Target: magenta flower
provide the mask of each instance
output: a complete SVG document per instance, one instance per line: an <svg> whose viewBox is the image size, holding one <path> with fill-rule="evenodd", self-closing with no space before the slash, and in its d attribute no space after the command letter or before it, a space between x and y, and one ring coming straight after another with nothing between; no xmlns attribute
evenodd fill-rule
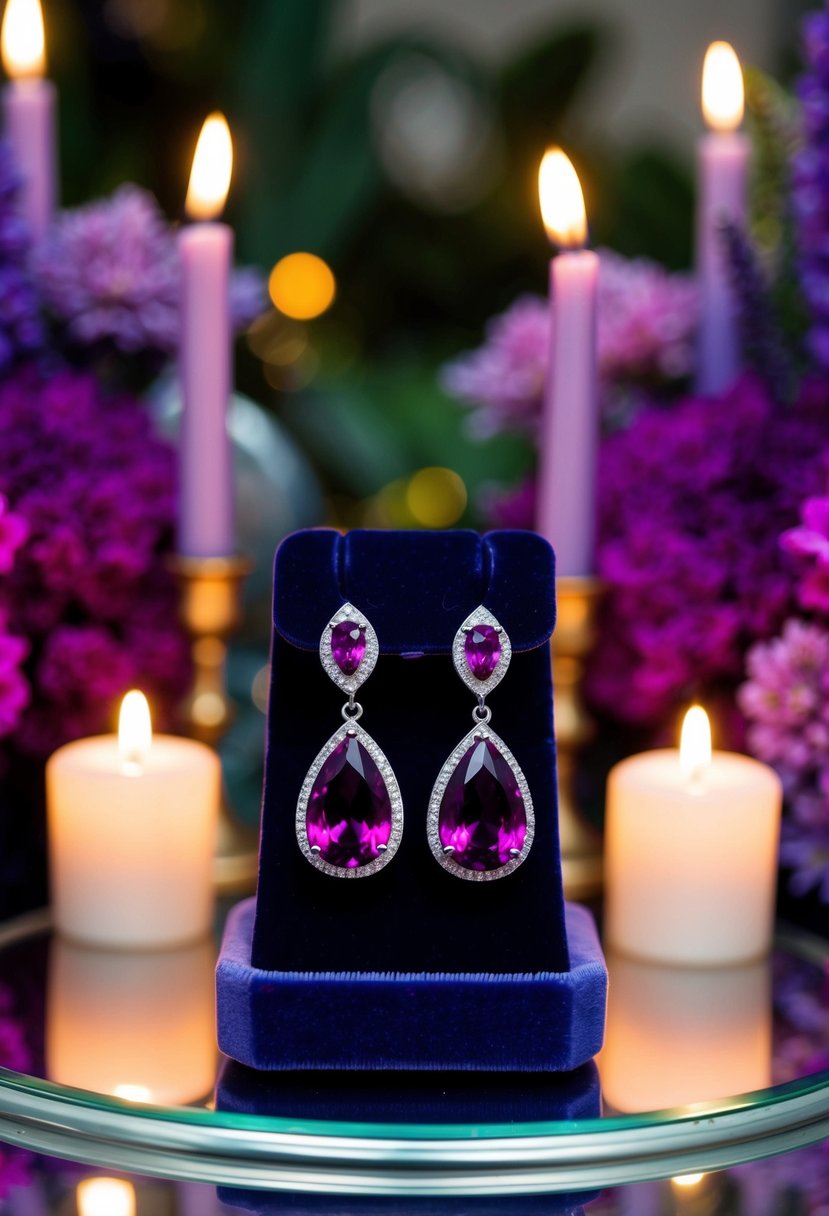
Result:
<svg viewBox="0 0 829 1216"><path fill-rule="evenodd" d="M183 694L189 675L188 646L177 619L177 589L163 558L171 543L176 507L176 461L172 448L153 434L147 414L133 398L105 396L93 376L65 371L44 379L29 370L0 382L0 494L9 506L0 518L24 520L25 530L15 528L15 560L2 585L5 617L0 609L0 735L7 733L14 748L42 758L68 739L109 729L118 698L137 683L153 697L161 726Z"/></svg>
<svg viewBox="0 0 829 1216"><path fill-rule="evenodd" d="M798 588L798 598L803 607L829 614L829 498L808 498L801 508L801 526L787 530L782 534L781 543L786 551L807 560L801 564L805 569Z"/></svg>

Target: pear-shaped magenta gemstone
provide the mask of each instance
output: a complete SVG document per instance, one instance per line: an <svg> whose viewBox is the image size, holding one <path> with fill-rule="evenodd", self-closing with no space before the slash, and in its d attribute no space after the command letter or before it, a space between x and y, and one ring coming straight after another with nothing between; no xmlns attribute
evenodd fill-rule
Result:
<svg viewBox="0 0 829 1216"><path fill-rule="evenodd" d="M382 854L381 846L388 844L392 828L392 811L388 788L377 766L363 745L355 737L345 737L332 751L325 761L312 787L307 808L306 825L308 841L312 849L318 846L320 858L333 866L355 868L366 865Z"/></svg>
<svg viewBox="0 0 829 1216"><path fill-rule="evenodd" d="M467 664L474 678L484 681L495 671L500 660L502 651L499 633L493 626L485 624L475 626L466 633L464 649Z"/></svg>
<svg viewBox="0 0 829 1216"><path fill-rule="evenodd" d="M490 739L476 739L465 753L450 777L440 806L438 827L441 847L452 847L451 859L468 870L489 871L502 867L514 859L514 851L523 847L527 829L525 804L514 771Z"/></svg>
<svg viewBox="0 0 829 1216"><path fill-rule="evenodd" d="M366 639L365 628L354 621L343 621L333 627L331 637L331 651L335 662L343 674L347 676L354 674L362 661L366 647Z"/></svg>

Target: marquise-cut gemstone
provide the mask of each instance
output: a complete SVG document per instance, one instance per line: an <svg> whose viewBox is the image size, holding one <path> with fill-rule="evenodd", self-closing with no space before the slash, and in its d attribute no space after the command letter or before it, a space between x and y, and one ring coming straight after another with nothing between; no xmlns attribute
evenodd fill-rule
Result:
<svg viewBox="0 0 829 1216"><path fill-rule="evenodd" d="M514 860L514 851L523 847L527 829L526 809L515 773L491 740L480 739L473 742L451 774L441 802L438 827L441 847L452 849L451 860L467 869L481 871L496 870Z"/></svg>
<svg viewBox="0 0 829 1216"><path fill-rule="evenodd" d="M332 630L331 639L331 651L335 662L344 675L349 676L356 672L364 656L366 648L366 639L365 628L354 621L339 622Z"/></svg>
<svg viewBox="0 0 829 1216"><path fill-rule="evenodd" d="M502 652L500 637L498 631L491 625L483 624L475 626L466 633L464 649L467 664L474 678L484 681L495 671L500 660Z"/></svg>
<svg viewBox="0 0 829 1216"><path fill-rule="evenodd" d="M346 868L357 868L370 863L382 854L381 846L388 844L392 828L392 809L388 788L377 766L363 745L355 737L345 737L332 751L325 761L312 787L307 808L306 827L309 846L319 848L319 857L330 865Z"/></svg>

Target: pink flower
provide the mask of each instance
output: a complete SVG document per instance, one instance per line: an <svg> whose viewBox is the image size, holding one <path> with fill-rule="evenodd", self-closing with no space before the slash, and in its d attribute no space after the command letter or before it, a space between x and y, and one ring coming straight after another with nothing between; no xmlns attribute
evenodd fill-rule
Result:
<svg viewBox="0 0 829 1216"><path fill-rule="evenodd" d="M630 260L602 249L598 291L598 353L603 407L606 412L617 412L620 395L632 387L657 390L683 379L691 369L696 318L696 288L687 276L670 274L656 264L642 259ZM442 383L447 392L472 409L468 419L470 431L480 439L508 430L535 431L541 411L550 349L551 319L547 300L525 295L489 323L484 345L451 361L443 370Z"/></svg>

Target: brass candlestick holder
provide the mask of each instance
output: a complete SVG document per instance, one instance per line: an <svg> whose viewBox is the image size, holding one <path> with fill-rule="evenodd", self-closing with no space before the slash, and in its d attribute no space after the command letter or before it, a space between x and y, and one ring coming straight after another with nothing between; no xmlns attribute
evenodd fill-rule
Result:
<svg viewBox="0 0 829 1216"><path fill-rule="evenodd" d="M577 900L591 898L601 892L603 873L601 836L581 817L575 795L575 776L578 751L592 737L593 724L583 705L581 689L585 660L593 645L596 613L604 588L599 580L591 577L561 577L556 580L557 621L551 644L554 682L554 707L558 776L559 822L564 890L566 898Z"/></svg>
<svg viewBox="0 0 829 1216"><path fill-rule="evenodd" d="M181 587L180 617L190 637L194 672L192 688L183 705L182 710L188 734L215 749L235 718L234 705L227 694L226 681L227 639L240 624L242 613L241 593L243 581L254 565L246 556L198 557L175 555L169 561ZM222 894L236 894L254 890L258 863L258 841L256 832L235 817L223 792L220 812L214 874L216 890Z"/></svg>

